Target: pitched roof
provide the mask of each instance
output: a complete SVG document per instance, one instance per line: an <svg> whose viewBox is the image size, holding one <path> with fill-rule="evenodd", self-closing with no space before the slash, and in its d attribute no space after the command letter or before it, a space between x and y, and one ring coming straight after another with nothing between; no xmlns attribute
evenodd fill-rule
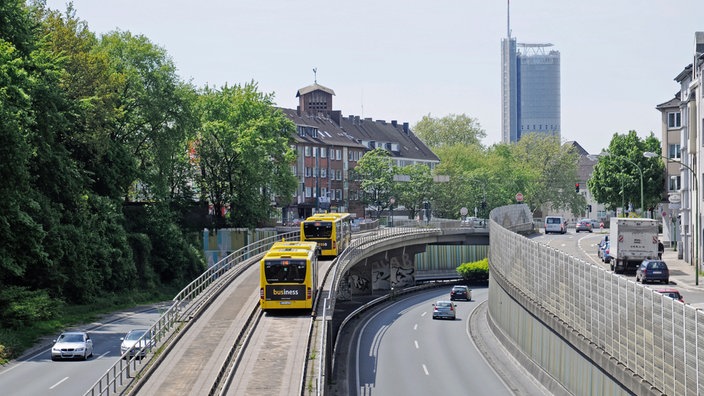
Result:
<svg viewBox="0 0 704 396"><path fill-rule="evenodd" d="M379 144L389 144L397 148L397 151L391 150L394 157L399 157L432 162L439 162L439 158L413 133L407 123L400 124L394 120L388 123L384 120L377 120L375 121L370 118L362 118L350 115L351 116L341 118L340 123L341 128L351 135L363 142L375 142L379 148Z"/></svg>
<svg viewBox="0 0 704 396"><path fill-rule="evenodd" d="M313 84L303 88L299 89L296 95L296 97L298 97L317 90L321 90L331 95L335 95L334 91L331 89L323 86L316 83Z"/></svg>
<svg viewBox="0 0 704 396"><path fill-rule="evenodd" d="M298 126L308 126L316 128L318 132L315 138L309 135L302 136L297 133L294 137L297 142L301 143L305 142L319 144L362 148L361 143L357 141L354 137L348 134L343 130L330 118L322 115L298 114L297 110L281 108L279 109Z"/></svg>

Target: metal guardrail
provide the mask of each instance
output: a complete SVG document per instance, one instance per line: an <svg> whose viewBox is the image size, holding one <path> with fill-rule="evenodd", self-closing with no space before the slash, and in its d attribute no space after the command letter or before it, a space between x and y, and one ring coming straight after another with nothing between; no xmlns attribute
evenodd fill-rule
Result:
<svg viewBox="0 0 704 396"><path fill-rule="evenodd" d="M154 361L158 351L165 348L171 340L176 330L195 316L228 284L231 279L239 274L241 265L249 259L267 251L273 243L283 239L298 240L300 232L294 231L263 239L235 251L212 266L181 290L172 300L172 304L149 329L148 333L152 335L152 342L146 348L147 352L145 358L123 356L100 377L89 390L85 391L84 396L108 395L121 393L138 378L142 370ZM352 241L351 245L337 260L338 264L333 272L333 289L324 303L326 312L333 312L336 295L337 285L341 276L352 264L356 263L355 259L365 254L365 250L376 244L404 239L410 235L440 233L455 229L459 232L466 232L466 227L458 221L436 221L428 222L406 221L403 227L395 227L383 228L375 232L371 231ZM327 321L323 320L324 328L321 334L326 334ZM378 221L373 224L378 226Z"/></svg>
<svg viewBox="0 0 704 396"><path fill-rule="evenodd" d="M490 271L498 271L513 287L588 340L637 376L648 382L660 392L669 395L704 395L704 312L684 304L600 267L524 237L500 226L492 220L491 228L491 246L501 247L490 249Z"/></svg>
<svg viewBox="0 0 704 396"><path fill-rule="evenodd" d="M140 359L137 353L132 358L128 358L129 352L124 355L102 375L100 379L86 392L84 396L108 395L120 393L138 377L141 370L145 368L156 356L155 352L166 346L176 330L193 317L228 284L231 279L239 274L243 263L249 259L267 251L273 243L283 238L297 240L299 236L299 230L266 238L244 247L232 253L215 264L181 290L172 300L172 304L150 328L148 333L152 335L152 342L147 347L146 358Z"/></svg>

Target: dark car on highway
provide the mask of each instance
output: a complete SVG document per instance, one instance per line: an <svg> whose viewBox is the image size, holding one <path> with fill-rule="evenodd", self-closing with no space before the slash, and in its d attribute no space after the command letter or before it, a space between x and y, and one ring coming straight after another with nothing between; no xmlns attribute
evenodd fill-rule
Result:
<svg viewBox="0 0 704 396"><path fill-rule="evenodd" d="M472 296L471 295L471 289L467 286L459 285L455 285L452 289L450 293L450 300L452 301L460 299L464 300L471 301Z"/></svg>

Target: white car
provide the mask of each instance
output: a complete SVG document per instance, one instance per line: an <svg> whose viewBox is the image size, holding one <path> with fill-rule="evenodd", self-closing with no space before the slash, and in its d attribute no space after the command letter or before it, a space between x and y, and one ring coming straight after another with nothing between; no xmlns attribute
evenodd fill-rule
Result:
<svg viewBox="0 0 704 396"><path fill-rule="evenodd" d="M87 332L64 332L55 340L51 350L51 360L70 359L80 359L85 360L93 355L93 342Z"/></svg>
<svg viewBox="0 0 704 396"><path fill-rule="evenodd" d="M125 336L121 338L122 342L120 348L122 356L130 357L139 354L140 357L145 357L147 353L153 346L153 342L147 329L132 329Z"/></svg>

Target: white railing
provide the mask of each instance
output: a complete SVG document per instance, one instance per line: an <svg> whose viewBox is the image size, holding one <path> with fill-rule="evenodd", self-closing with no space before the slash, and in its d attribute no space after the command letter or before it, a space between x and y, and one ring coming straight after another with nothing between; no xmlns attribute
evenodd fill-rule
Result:
<svg viewBox="0 0 704 396"><path fill-rule="evenodd" d="M167 344L176 330L185 322L189 321L193 317L235 277L244 269L244 263L268 250L272 244L283 238L297 240L300 232L296 231L263 239L235 251L212 266L178 293L172 300L172 304L151 327L148 333L152 335L152 343L148 344L145 358L139 359L139 353L132 352L136 355L129 359L129 351L124 355L112 366L100 378L89 390L85 392L84 396L108 395L121 393L124 387L128 386L132 383L139 373L155 356L155 352Z"/></svg>

